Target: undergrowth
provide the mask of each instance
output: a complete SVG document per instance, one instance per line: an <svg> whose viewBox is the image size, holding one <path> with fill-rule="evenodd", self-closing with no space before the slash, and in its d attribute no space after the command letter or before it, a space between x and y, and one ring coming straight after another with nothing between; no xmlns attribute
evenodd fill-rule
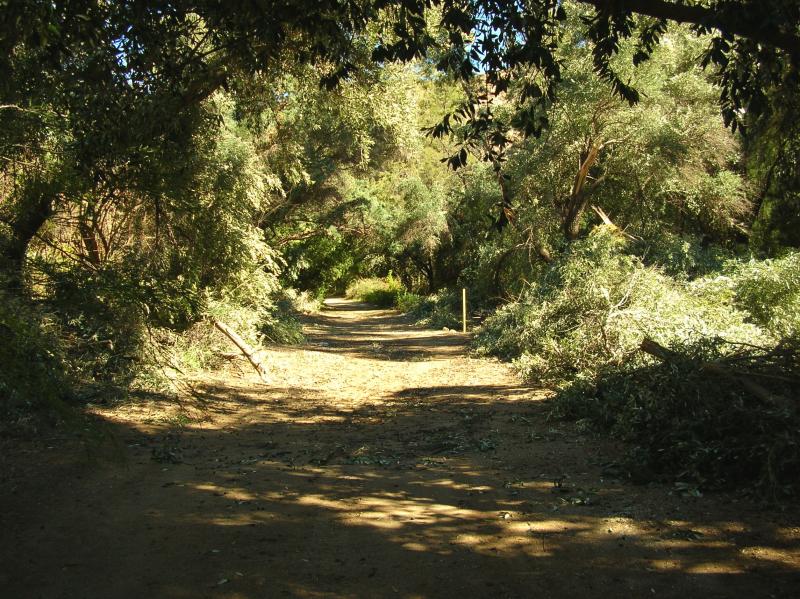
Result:
<svg viewBox="0 0 800 599"><path fill-rule="evenodd" d="M458 315L460 308L460 295L454 291L445 289L426 296L406 290L396 278L390 274L384 278L364 278L353 281L347 288L346 297L350 299L356 299L383 308L394 308L414 318L419 324L434 328L456 328L460 326L460 319Z"/></svg>
<svg viewBox="0 0 800 599"><path fill-rule="evenodd" d="M363 278L355 280L348 285L345 295L348 299L354 299L371 304L380 308L390 308L395 306L399 296L406 292L403 286L391 273L384 278Z"/></svg>
<svg viewBox="0 0 800 599"><path fill-rule="evenodd" d="M307 294L281 288L269 271L261 270L245 275L224 289L199 292L190 287L181 290L182 281L141 277L138 285L130 285L130 277L116 269L96 270L90 275L67 268L38 271L29 289L12 293L0 289L0 328L4 341L0 350L0 427L24 431L23 421L41 418L71 419L75 407L89 402L125 399L132 392L144 391L172 395L184 388L182 381L198 371L218 369L239 352L213 324L216 319L226 323L255 348L277 344L294 344L303 340L298 313L316 308Z"/></svg>
<svg viewBox="0 0 800 599"><path fill-rule="evenodd" d="M797 353L800 275L800 253L771 261L728 261L703 276L671 276L658 266L646 263L613 227L600 226L587 238L573 243L517 301L505 306L488 319L476 339L477 351L511 359L524 377L554 387L553 416L584 420L584 424L609 431L631 443L630 465L636 472L677 478L708 489L750 484L776 496L800 491L797 485L800 433L797 406L799 383ZM656 358L639 349L645 338L665 348L669 359Z"/></svg>
<svg viewBox="0 0 800 599"><path fill-rule="evenodd" d="M430 295L424 296L408 292L399 295L395 306L403 312L408 314L416 320L419 324L433 328L450 328L455 329L461 326L460 316L458 315L460 308L460 298L457 292L445 289Z"/></svg>
<svg viewBox="0 0 800 599"><path fill-rule="evenodd" d="M646 266L640 258L627 252L627 240L607 227L599 227L587 238L573 243L569 250L557 258L543 276L529 287L519 301L504 306L486 321L476 340L479 351L513 360L524 377L558 385L578 377L586 377L608 368L627 368L645 365L649 359L637 349L645 336L661 344L688 343L716 336L733 341L756 343L767 341L768 333L747 320L749 315L736 305L729 277L712 277L686 282L669 277L656 267Z"/></svg>
<svg viewBox="0 0 800 599"><path fill-rule="evenodd" d="M559 390L553 401L553 416L584 421L630 443L626 466L636 479L666 478L677 480L692 489L736 489L753 486L775 500L798 493L798 473L800 469L800 417L797 410L800 386L800 344L787 342L771 349L737 346L715 340L674 347L674 359L630 370L603 370L590 379L576 380Z"/></svg>
<svg viewBox="0 0 800 599"><path fill-rule="evenodd" d="M71 381L59 341L59 327L56 319L30 303L0 290L0 331L3 341L0 346L0 431L5 428L23 428L44 408L56 413L63 413L66 408L66 402L71 399Z"/></svg>

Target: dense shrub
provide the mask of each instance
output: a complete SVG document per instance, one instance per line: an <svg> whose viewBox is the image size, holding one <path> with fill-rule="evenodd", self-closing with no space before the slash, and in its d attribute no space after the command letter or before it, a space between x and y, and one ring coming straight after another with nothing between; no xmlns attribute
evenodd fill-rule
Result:
<svg viewBox="0 0 800 599"><path fill-rule="evenodd" d="M396 302L396 307L414 318L420 324L435 328L458 328L461 324L459 313L460 309L460 298L458 293L450 290L443 290L434 294L423 296L408 292L399 295Z"/></svg>
<svg viewBox="0 0 800 599"><path fill-rule="evenodd" d="M695 278L720 271L728 260L733 258L732 253L719 245L713 244L691 235L679 235L666 230L661 230L647 235L646 239L638 240L635 244L635 251L641 255L645 264L659 267L667 275L678 279Z"/></svg>
<svg viewBox="0 0 800 599"><path fill-rule="evenodd" d="M779 259L759 261L752 260L733 269L732 281L736 305L748 312L752 320L779 337L800 337L800 252L792 252Z"/></svg>
<svg viewBox="0 0 800 599"><path fill-rule="evenodd" d="M392 307L407 314L420 324L435 328L456 328L460 326L460 295L454 291L445 289L430 295L420 295L406 290L399 281L390 274L385 278L371 278L354 280L347 288L346 297L369 303L379 307L387 308Z"/></svg>
<svg viewBox="0 0 800 599"><path fill-rule="evenodd" d="M40 300L55 316L60 324L59 331L67 365L76 382L83 386L101 385L127 389L141 374L148 380L157 376L158 348L153 345L161 336L158 331L184 331L199 317L203 309L203 299L190 284L178 278L169 279L130 261L118 267L109 266L89 272L80 267L38 265L43 287Z"/></svg>
<svg viewBox="0 0 800 599"><path fill-rule="evenodd" d="M346 297L369 303L382 308L389 308L395 306L398 297L406 291L401 283L390 274L384 278L370 278L358 279L349 284L346 291Z"/></svg>
<svg viewBox="0 0 800 599"><path fill-rule="evenodd" d="M89 270L79 265L31 260L33 293L54 324L56 343L61 350L63 369L74 383L78 397L91 398L106 390L120 395L130 389L171 390L176 376L200 369L211 369L224 364L224 356L232 351L230 341L213 327L214 320L223 320L254 347L267 343L294 343L303 339L297 315L297 304L307 302L307 298L283 289L277 280L281 265L274 253L261 243L250 243L248 254L222 276L203 285L202 277L184 265L152 254L148 260L135 256Z"/></svg>
<svg viewBox="0 0 800 599"><path fill-rule="evenodd" d="M797 254L773 261L727 262L721 270L693 280L686 274L674 278L632 254L628 242L610 227L599 227L588 238L574 243L519 300L500 309L487 322L477 339L479 350L513 359L524 376L551 384L556 390L553 415L581 420L587 425L606 429L631 443L630 470L643 477L672 476L691 485L711 488L753 484L774 494L798 492L797 475L800 470L800 420L796 412L800 382L797 339L799 272ZM657 359L639 349L646 337L666 347L668 359Z"/></svg>
<svg viewBox="0 0 800 599"><path fill-rule="evenodd" d="M45 314L27 302L10 294L0 291L0 331L3 341L0 346L0 423L11 422L26 418L29 413L44 407L62 411L65 401L70 398L72 385L66 369L58 334L58 324L52 315Z"/></svg>
<svg viewBox="0 0 800 599"><path fill-rule="evenodd" d="M255 307L229 301L215 300L209 302L206 318L196 323L184 333L162 336L162 343L168 347L171 361L183 370L213 370L225 364L225 356L236 350L227 338L214 327L213 320L219 320L230 326L246 341L254 347L278 344L294 344L302 342L304 338L297 314L305 307L306 297L291 290L279 289L264 298L260 307Z"/></svg>
<svg viewBox="0 0 800 599"><path fill-rule="evenodd" d="M665 345L690 342L718 335L732 341L759 342L766 334L755 326L746 322L746 314L735 308L729 287L720 283L715 277L685 283L667 276L657 268L645 266L641 259L627 252L627 241L610 227L598 227L588 238L573 243L567 252L558 257L540 280L531 285L519 301L506 305L487 320L477 339L478 350L513 360L524 376L551 383L557 383L591 375L607 367L628 368L645 364L647 360L637 349L645 336Z"/></svg>

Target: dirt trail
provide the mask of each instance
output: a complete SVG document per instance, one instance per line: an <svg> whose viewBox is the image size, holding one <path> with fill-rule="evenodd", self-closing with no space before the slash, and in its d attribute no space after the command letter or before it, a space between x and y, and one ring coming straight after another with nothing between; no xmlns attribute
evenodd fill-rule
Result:
<svg viewBox="0 0 800 599"><path fill-rule="evenodd" d="M395 314L339 300L307 322L308 344L268 352L274 382L266 386L249 374L202 379L195 385L206 401L202 409L182 413L157 398L141 404L102 408L97 414L111 424L122 447L124 461L94 460L61 439L44 446L7 445L0 461L0 598L217 598L240 599L280 597L516 598L541 597L800 597L800 523L797 512L766 510L735 496L686 497L665 485L638 486L614 478L619 448L562 423L547 422L542 392L521 385L502 363L467 357L461 334L417 329Z"/></svg>

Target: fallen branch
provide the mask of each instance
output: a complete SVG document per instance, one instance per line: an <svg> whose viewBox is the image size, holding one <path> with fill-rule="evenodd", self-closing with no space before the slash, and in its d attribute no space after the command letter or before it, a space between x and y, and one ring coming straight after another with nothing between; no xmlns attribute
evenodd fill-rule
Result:
<svg viewBox="0 0 800 599"><path fill-rule="evenodd" d="M268 373L257 351L250 346L232 329L226 324L218 320L213 321L214 326L229 338L237 347L248 360L256 371L264 383L271 383Z"/></svg>
<svg viewBox="0 0 800 599"><path fill-rule="evenodd" d="M610 218L602 209L595 205L591 205L591 208L605 224L612 227L622 235L628 239L634 241L639 240L636 236L632 235L619 227L613 223Z"/></svg>
<svg viewBox="0 0 800 599"><path fill-rule="evenodd" d="M677 358L679 354L667 348L648 338L644 338L640 345L640 350L659 359L660 360L666 362L670 362Z"/></svg>
<svg viewBox="0 0 800 599"><path fill-rule="evenodd" d="M745 390L758 399L764 402L779 405L786 408L793 409L792 404L784 397L772 394L765 388L750 378L751 374L738 371L733 371L718 362L708 362L699 365L699 370L703 371L738 382ZM651 339L645 338L640 345L640 350L664 362L668 363L680 358L680 354L661 345Z"/></svg>

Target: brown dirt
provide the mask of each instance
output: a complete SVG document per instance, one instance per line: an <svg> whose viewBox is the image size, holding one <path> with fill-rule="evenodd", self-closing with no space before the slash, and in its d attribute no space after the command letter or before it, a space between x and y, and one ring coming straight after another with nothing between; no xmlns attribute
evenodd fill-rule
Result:
<svg viewBox="0 0 800 599"><path fill-rule="evenodd" d="M203 399L180 407L157 398L94 410L114 432L121 460L97 458L108 445L90 445L88 453L62 436L43 444L7 444L0 462L0 596L7 598L143 598L396 597L400 598L647 597L800 597L800 551L798 510L770 510L735 495L686 497L669 485L638 486L617 479L612 465L621 449L609 441L581 434L573 425L546 421L545 392L519 384L507 367L495 361L468 357L460 333L416 329L396 314L340 300L307 322L308 343L300 347L271 349L268 358L275 380L267 386L250 374L199 378L194 386Z"/></svg>

